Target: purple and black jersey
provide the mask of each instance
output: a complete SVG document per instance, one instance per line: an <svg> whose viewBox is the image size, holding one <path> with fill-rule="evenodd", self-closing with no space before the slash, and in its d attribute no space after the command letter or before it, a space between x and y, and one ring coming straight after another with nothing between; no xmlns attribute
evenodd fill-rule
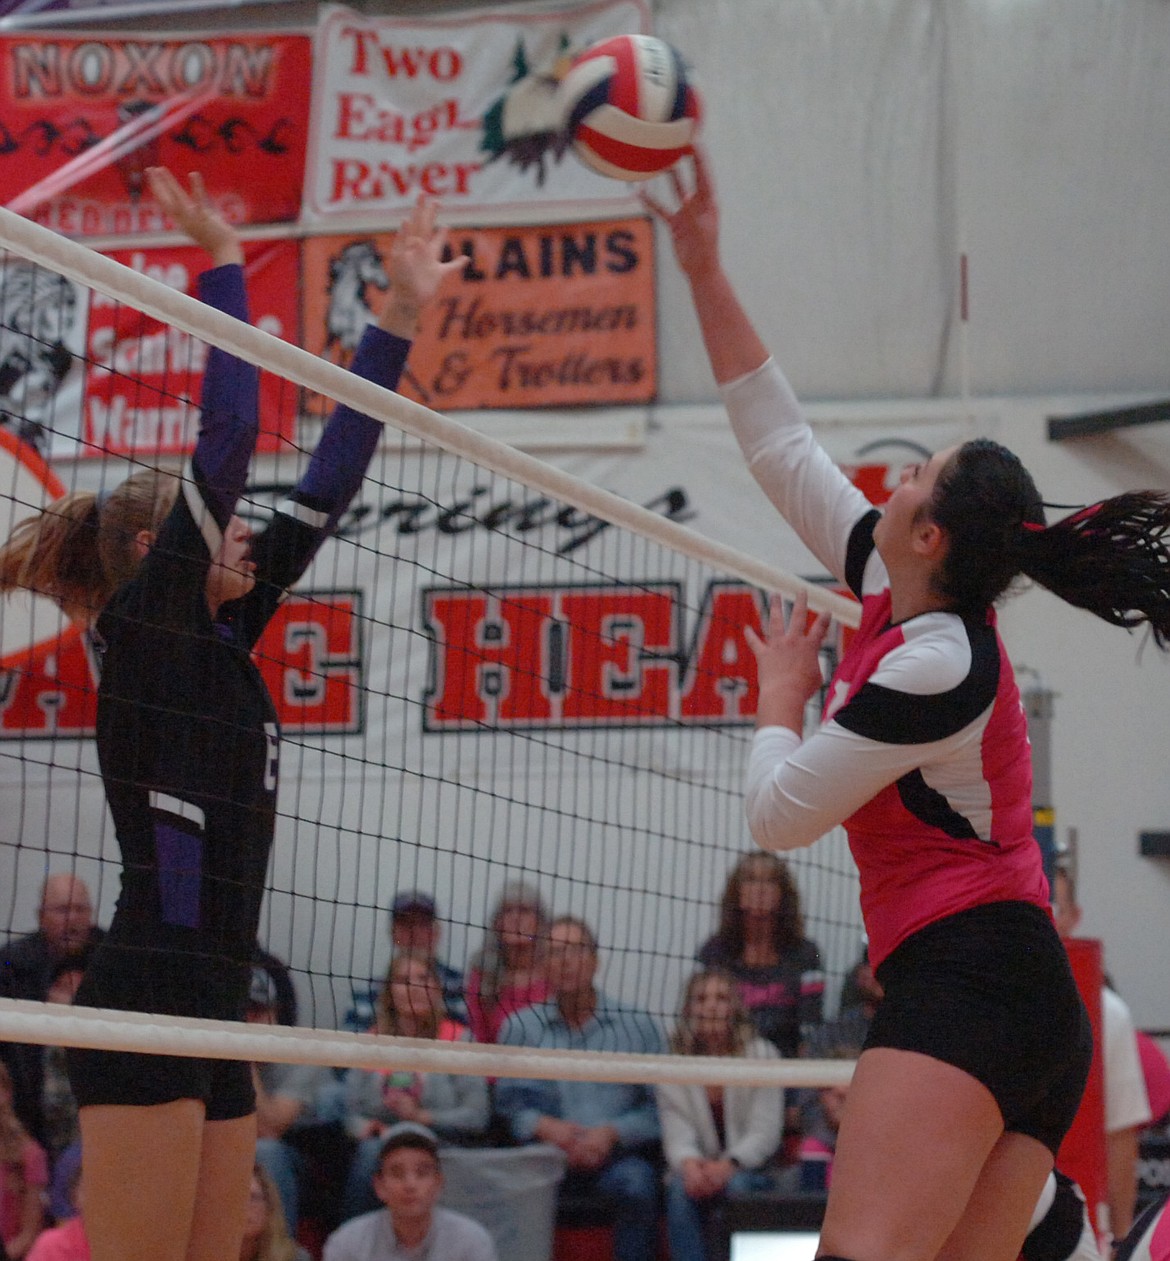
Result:
<svg viewBox="0 0 1170 1261"><path fill-rule="evenodd" d="M201 427L188 478L134 579L114 595L97 624L102 663L96 736L102 775L123 859L122 889L107 939L88 970L79 1001L96 1006L231 1019L242 1017L275 820L279 734L275 708L250 654L288 587L300 577L358 488L381 433L380 423L338 406L301 482L251 546L257 584L246 597L223 605L213 623L205 595L207 572L244 488L258 429L256 370L223 351L211 350L204 376ZM366 332L352 367L357 374L393 389L404 365L410 344L371 326ZM231 266L208 271L199 281L202 300L240 319L248 318L242 268Z"/></svg>

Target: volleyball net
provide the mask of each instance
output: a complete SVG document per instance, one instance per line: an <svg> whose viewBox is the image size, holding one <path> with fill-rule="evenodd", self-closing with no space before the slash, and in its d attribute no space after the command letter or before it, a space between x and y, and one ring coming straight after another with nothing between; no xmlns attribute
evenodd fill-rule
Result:
<svg viewBox="0 0 1170 1261"><path fill-rule="evenodd" d="M390 906L402 892L433 897L444 934L437 955L460 968L488 936L501 891L519 880L536 891L549 914L585 920L599 941L599 988L673 1029L697 950L718 928L720 896L735 862L752 847L743 818L742 777L755 709L755 669L743 628L761 624L767 590L791 594L805 584L672 521L669 496L649 510L370 383L259 328L245 327L156 279L0 210L0 403L5 476L0 507L3 533L69 489L109 489L143 464L182 472L180 449L196 430L199 373L209 345L231 350L262 368L263 433L240 514L259 527L298 478L320 432L321 399L343 402L386 423L385 437L356 500L263 636L255 655L280 714L283 738L276 832L258 943L289 966L298 985L301 1028L268 1028L0 1001L0 1040L278 1061L623 1081L697 1080L821 1084L843 1079L851 1066L576 1054L362 1036L343 1029L381 985L390 953ZM0 605L0 788L7 804L0 830L0 933L31 931L45 875L68 871L87 881L104 922L117 896L120 864L93 747L97 684L85 642L48 600L18 595ZM855 875L840 831L787 859L802 897L805 935L818 945L827 981L826 1016L862 946ZM155 448L110 454L111 427L127 422L128 397L136 424L151 424ZM831 590L811 588L810 604L850 626L857 607ZM106 340L79 345L69 332L81 308L104 320ZM78 391L80 424L63 400Z"/></svg>

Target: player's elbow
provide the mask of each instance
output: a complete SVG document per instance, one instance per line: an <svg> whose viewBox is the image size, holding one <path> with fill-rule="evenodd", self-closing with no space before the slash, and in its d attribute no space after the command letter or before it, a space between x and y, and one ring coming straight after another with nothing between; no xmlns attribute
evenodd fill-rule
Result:
<svg viewBox="0 0 1170 1261"><path fill-rule="evenodd" d="M750 795L746 804L747 820L750 832L757 845L764 849L776 852L785 852L811 846L821 833L818 829L812 831L796 813L777 808L777 804L769 795L759 794L754 799Z"/></svg>

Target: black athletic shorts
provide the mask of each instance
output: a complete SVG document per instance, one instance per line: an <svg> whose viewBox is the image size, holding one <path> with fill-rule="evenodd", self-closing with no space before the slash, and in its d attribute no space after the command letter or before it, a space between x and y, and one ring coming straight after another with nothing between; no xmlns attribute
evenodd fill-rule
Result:
<svg viewBox="0 0 1170 1261"><path fill-rule="evenodd" d="M1003 902L972 908L926 926L898 946L876 971L885 993L871 1024L864 1048L887 1047L918 1052L962 1069L988 1088L1002 1112L1006 1131L1030 1135L1056 1153L1077 1112L1093 1054L1091 1025L1071 972L1065 949L1044 909L1021 902Z"/></svg>
<svg viewBox="0 0 1170 1261"><path fill-rule="evenodd" d="M225 1060L73 1048L67 1051L68 1074L78 1106L97 1105L148 1106L189 1099L204 1102L206 1121L236 1120L255 1112L255 1098L251 1067L248 1063Z"/></svg>
<svg viewBox="0 0 1170 1261"><path fill-rule="evenodd" d="M79 1107L94 1105L149 1106L191 1098L203 1103L208 1121L235 1120L256 1111L251 1064L229 1060L74 1048L67 1051L67 1066L72 1090ZM77 1003L94 1007L229 1020L243 1020L250 970L246 967L147 950L136 950L106 941L94 955L76 997Z"/></svg>

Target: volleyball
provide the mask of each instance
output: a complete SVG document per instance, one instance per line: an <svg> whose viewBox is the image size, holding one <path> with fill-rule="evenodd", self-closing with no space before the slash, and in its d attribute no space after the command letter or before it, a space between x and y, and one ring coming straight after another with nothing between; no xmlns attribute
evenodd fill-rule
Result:
<svg viewBox="0 0 1170 1261"><path fill-rule="evenodd" d="M640 181L671 168L691 147L700 122L701 101L682 56L669 43L648 35L625 35L608 38L585 49L574 60L560 87L566 128L577 156L598 173L626 181Z"/></svg>

